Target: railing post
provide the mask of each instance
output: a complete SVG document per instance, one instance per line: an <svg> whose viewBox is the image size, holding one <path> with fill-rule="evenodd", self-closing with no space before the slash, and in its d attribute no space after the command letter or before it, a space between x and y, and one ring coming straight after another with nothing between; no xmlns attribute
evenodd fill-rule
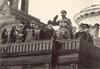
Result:
<svg viewBox="0 0 100 69"><path fill-rule="evenodd" d="M53 41L53 45L52 49L51 62L50 69L56 69L57 67L59 54L58 52L60 48L59 43L58 41L54 40Z"/></svg>

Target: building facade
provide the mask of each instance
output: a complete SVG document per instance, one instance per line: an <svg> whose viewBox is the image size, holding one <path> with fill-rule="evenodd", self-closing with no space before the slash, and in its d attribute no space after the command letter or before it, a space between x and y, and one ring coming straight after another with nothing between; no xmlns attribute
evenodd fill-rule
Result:
<svg viewBox="0 0 100 69"><path fill-rule="evenodd" d="M97 44L95 45L99 47L100 43L99 44L100 38L99 39L100 35L100 26L98 26L98 28L93 28L93 27L95 24L99 24L100 25L100 5L92 5L90 6L85 8L75 15L73 19L74 19L74 20L78 26L82 23L89 24L91 28L91 25L92 27L92 29L90 31L91 34L94 40L94 43Z"/></svg>

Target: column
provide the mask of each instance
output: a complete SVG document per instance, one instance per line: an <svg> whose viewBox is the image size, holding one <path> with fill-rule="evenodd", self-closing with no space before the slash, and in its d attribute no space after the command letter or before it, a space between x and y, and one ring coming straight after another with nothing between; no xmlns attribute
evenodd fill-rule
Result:
<svg viewBox="0 0 100 69"><path fill-rule="evenodd" d="M22 0L21 5L21 10L27 13L28 13L28 10L29 0Z"/></svg>
<svg viewBox="0 0 100 69"><path fill-rule="evenodd" d="M13 0L9 0L10 4L10 6L13 6Z"/></svg>
<svg viewBox="0 0 100 69"><path fill-rule="evenodd" d="M3 12L3 15L8 16L10 16L11 15L9 6L8 5L8 0L4 0L4 4L3 4L1 12Z"/></svg>

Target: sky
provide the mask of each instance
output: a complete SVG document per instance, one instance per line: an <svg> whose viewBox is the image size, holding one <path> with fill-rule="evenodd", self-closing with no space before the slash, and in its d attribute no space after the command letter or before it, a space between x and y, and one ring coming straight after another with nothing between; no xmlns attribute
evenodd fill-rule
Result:
<svg viewBox="0 0 100 69"><path fill-rule="evenodd" d="M67 12L67 17L71 19L73 25L76 26L75 21L74 23L73 18L75 15L76 14L83 9L91 5L98 4L100 4L100 0L29 0L29 14L30 14L40 19L40 21L45 22L43 23L47 23L48 20L53 20L54 16L57 15L60 17L57 19L61 19L61 15L60 14L61 10L66 10Z"/></svg>

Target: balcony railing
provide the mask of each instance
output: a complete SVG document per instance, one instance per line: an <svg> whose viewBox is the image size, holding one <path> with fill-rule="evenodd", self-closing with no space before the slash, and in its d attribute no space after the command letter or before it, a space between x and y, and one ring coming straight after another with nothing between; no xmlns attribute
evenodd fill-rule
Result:
<svg viewBox="0 0 100 69"><path fill-rule="evenodd" d="M86 55L96 58L98 58L99 60L100 56L100 48L97 47L92 44L89 43L85 41L75 40L54 40L56 41L52 40L46 40L42 41L36 41L29 43L10 43L8 44L0 45L1 56L3 57L7 56L10 57L19 56L34 55L39 55L52 54L55 49L56 51L57 52L61 54L65 54L70 53L68 54L73 53L79 53L79 52Z"/></svg>
<svg viewBox="0 0 100 69"><path fill-rule="evenodd" d="M75 51L75 53L79 52L80 42L80 40L58 40L61 45L60 53L64 54L69 53L74 53Z"/></svg>
<svg viewBox="0 0 100 69"><path fill-rule="evenodd" d="M95 46L92 44L86 41L81 41L80 46L81 44L80 49L80 53L88 56L95 59L100 61L100 48Z"/></svg>
<svg viewBox="0 0 100 69"><path fill-rule="evenodd" d="M55 65L58 63L62 63L64 61L58 62L59 59L57 59L61 56L66 56L70 54L71 56L75 56L75 58L73 57L68 58L70 59L66 59L65 63L68 62L69 64L70 60L72 62L77 62L75 63L79 62L84 63L86 64L87 62L86 62L88 59L88 63L90 65L94 65L94 63L91 63L95 61L97 66L98 63L98 65L99 67L100 59L100 48L97 47L92 44L88 43L90 42L79 40L45 40L41 41L36 41L29 43L14 43L10 44L12 43L1 45L0 46L0 53L1 51L0 55L1 61L2 63L0 64L4 64L9 63L6 65L10 64L12 65L16 64L14 65L19 64L25 64L21 62L23 62L23 60L27 61L25 62L30 64L33 63L35 64L35 62L34 63L35 59L33 62L32 59L35 58L37 62L39 58L40 59L42 55L42 57L48 56L50 57L46 57L45 61L48 61L45 63L51 63L53 66L54 64L52 63L57 63ZM39 60L39 64L40 63L44 63L44 61L40 60ZM24 59L23 56L26 56ZM83 61L85 60L86 58L86 61ZM76 56L74 55L77 54Z"/></svg>
<svg viewBox="0 0 100 69"><path fill-rule="evenodd" d="M58 40L56 41L50 40L46 40L44 41L36 41L29 43L12 43L1 45L0 44L0 49L2 56L17 56L21 55L19 56L32 55L40 55L47 54L51 54L53 50L57 50L55 49L60 50L57 52L64 53L71 53L78 52L79 51L80 41L78 40L60 40L62 41Z"/></svg>
<svg viewBox="0 0 100 69"><path fill-rule="evenodd" d="M0 46L0 49L2 56L18 56L21 55L19 56L28 55L35 55L39 54L37 55L42 54L42 55L45 54L50 53L52 50L53 43L52 40L47 40L49 41L37 41L30 43L19 43L5 44Z"/></svg>

